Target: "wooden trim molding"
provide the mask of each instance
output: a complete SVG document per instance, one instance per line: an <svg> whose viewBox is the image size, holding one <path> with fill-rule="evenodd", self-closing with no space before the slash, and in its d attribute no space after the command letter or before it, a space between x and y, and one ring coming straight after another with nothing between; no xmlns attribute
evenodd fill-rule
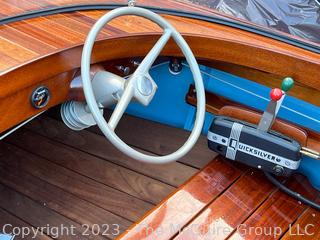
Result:
<svg viewBox="0 0 320 240"><path fill-rule="evenodd" d="M23 89L18 92L14 93L7 97L0 100L0 132L4 131L34 115L49 108L59 104L65 101L69 98L69 88L70 82L75 71L70 71L58 75L54 77L40 82L30 86ZM34 89L39 86L46 86L51 92L49 101L47 106L41 109L36 109L31 105L30 101L31 95ZM54 92L54 94L51 93Z"/></svg>
<svg viewBox="0 0 320 240"><path fill-rule="evenodd" d="M245 66L280 75L293 77L296 81L313 88L320 89L320 82L317 77L320 64L320 58L314 58L313 53L308 57L303 54L299 55L297 51L288 52L289 49L277 50L269 49L265 47L248 43L241 43L234 40L220 39L213 36L187 35L183 35L197 58L208 60L217 60ZM60 50L48 55L43 56L18 66L2 73L0 77L0 98L5 97L26 87L54 76L80 67L81 55L83 44L71 48ZM145 56L155 43L161 34L153 33L151 34L139 34L110 38L97 41L93 50L92 63L122 58ZM169 42L160 55L167 56L183 56L173 41ZM134 48L131 46L139 46Z"/></svg>
<svg viewBox="0 0 320 240"><path fill-rule="evenodd" d="M50 101L49 107L71 98L72 94L67 94L72 76L68 74L73 72L80 67L82 49L85 38L91 27L106 11L86 11L67 14L61 14L38 18L1 26L0 51L0 99L3 109L0 109L0 113L7 113L0 123L4 122L4 126L0 128L1 132L9 126L6 119L16 114L13 123L23 120L22 111L26 113L25 117L35 114L35 109L27 113L28 107L21 110L24 105L29 104L28 97L33 88L44 82L54 88L50 89L56 102ZM320 64L319 54L314 53L268 38L241 30L193 19L167 15L163 15L185 38L197 58L206 61L219 61L242 66L282 76L291 76L302 86L307 86L314 92L320 88L320 82L318 78L318 72ZM161 32L159 28L145 19L129 16L111 23L103 29L97 40L93 50L92 59L93 64L111 60L146 56L160 36ZM162 56L183 56L176 45L171 39L161 53ZM20 113L8 112L10 108L5 107L9 101L13 110L22 112Z"/></svg>

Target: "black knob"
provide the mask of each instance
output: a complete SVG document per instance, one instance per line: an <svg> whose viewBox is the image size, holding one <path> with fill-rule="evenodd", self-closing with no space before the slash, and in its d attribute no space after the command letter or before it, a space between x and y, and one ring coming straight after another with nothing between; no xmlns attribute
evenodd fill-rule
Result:
<svg viewBox="0 0 320 240"><path fill-rule="evenodd" d="M276 165L273 169L275 174L278 175L283 175L284 173L284 168L282 166Z"/></svg>
<svg viewBox="0 0 320 240"><path fill-rule="evenodd" d="M172 58L171 60L170 58L169 69L172 74L179 74L182 70L182 62L181 60L176 58Z"/></svg>

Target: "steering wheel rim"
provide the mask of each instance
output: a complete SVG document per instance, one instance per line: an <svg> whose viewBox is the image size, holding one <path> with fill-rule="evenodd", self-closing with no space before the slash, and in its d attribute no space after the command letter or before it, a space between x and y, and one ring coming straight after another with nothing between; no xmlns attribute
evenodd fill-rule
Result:
<svg viewBox="0 0 320 240"><path fill-rule="evenodd" d="M98 126L106 137L116 148L134 159L149 163L163 164L174 161L182 157L189 152L199 138L204 123L205 115L205 92L202 78L200 70L195 58L189 46L177 30L169 23L160 16L149 10L137 7L122 7L109 12L100 18L95 24L90 31L85 42L82 54L81 67L81 73L82 77L84 94L89 108ZM154 50L159 42L162 41L160 49L156 49L158 56L163 47L171 36L173 38L183 53L189 65L194 78L197 100L197 111L193 129L186 142L178 149L174 152L163 156L155 156L144 154L136 150L129 146L118 137L114 131L114 127L110 127L100 111L94 95L93 89L91 84L90 65L91 55L94 43L98 34L105 25L114 18L127 15L133 15L143 17L157 24L164 30L164 34L162 36L151 50L147 56ZM151 63L147 63L150 67L143 72L143 74L147 74L155 58ZM116 107L122 104L122 97ZM127 86L123 95L125 95L128 88ZM129 104L125 99L123 104ZM138 70L132 75L139 74ZM167 35L170 30L170 36ZM153 58L154 56L149 55Z"/></svg>

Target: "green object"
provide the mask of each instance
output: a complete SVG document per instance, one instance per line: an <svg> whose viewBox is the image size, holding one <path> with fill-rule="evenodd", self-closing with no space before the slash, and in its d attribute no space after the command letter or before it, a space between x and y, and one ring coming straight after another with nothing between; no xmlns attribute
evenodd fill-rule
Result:
<svg viewBox="0 0 320 240"><path fill-rule="evenodd" d="M283 79L282 83L282 87L281 87L283 91L287 92L288 91L294 86L294 81L291 77L287 77Z"/></svg>

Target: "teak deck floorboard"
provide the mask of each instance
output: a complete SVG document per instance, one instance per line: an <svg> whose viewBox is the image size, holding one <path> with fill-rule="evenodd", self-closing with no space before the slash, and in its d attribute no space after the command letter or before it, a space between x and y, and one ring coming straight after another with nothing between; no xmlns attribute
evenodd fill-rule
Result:
<svg viewBox="0 0 320 240"><path fill-rule="evenodd" d="M227 161L208 150L205 137L201 137L194 149L185 157L177 162L160 166L141 163L127 157L114 148L96 128L76 132L69 129L60 121L49 115L43 115L8 137L0 143L0 225L11 224L18 227L60 227L75 228L74 235L62 235L58 239L114 239L121 234L123 239L214 239L252 239L257 236L250 234L243 235L244 230L236 227L241 226L277 226L282 232L274 238L292 239L289 231L301 232L308 224L320 224L319 212L299 203L277 189L266 180L262 173ZM188 136L188 132L130 116L126 116L119 124L118 133L128 143L139 150L150 154L161 155L171 152L178 148ZM288 184L296 190L311 198L317 197L318 193L312 189L305 178L300 176L289 180ZM148 235L143 231L132 231L138 228L137 221L153 228L160 228L166 223L161 236ZM44 228L44 234L37 234L37 239L48 239L56 237L54 232L49 232L48 228ZM208 230L218 230L222 225L226 231L212 233ZM170 223L178 224L180 228L171 229ZM312 239L320 234L316 232ZM197 226L195 234L193 226ZM22 239L19 235L14 239ZM87 237L83 232L90 233ZM23 239L33 239L29 236Z"/></svg>

